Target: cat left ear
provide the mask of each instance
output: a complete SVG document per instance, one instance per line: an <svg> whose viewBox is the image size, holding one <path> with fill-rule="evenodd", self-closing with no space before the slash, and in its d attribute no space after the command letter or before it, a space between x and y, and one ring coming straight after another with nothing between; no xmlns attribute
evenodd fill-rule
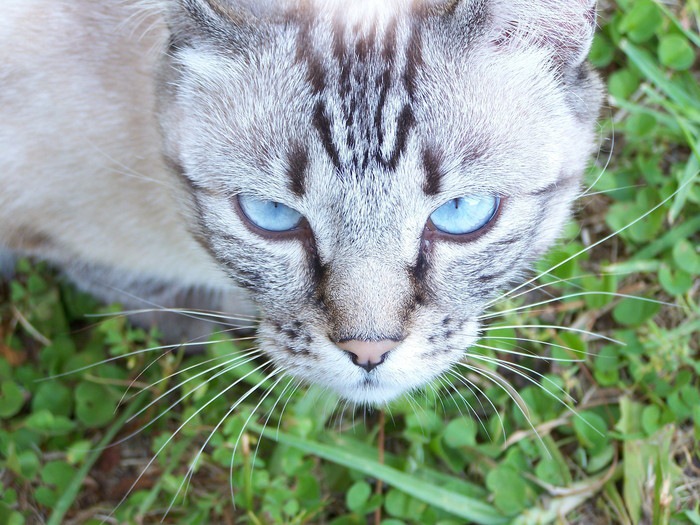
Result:
<svg viewBox="0 0 700 525"><path fill-rule="evenodd" d="M584 62L589 52L596 26L596 0L422 0L423 5L434 11L457 19L469 41L486 39L488 43L503 51L518 50L525 48L541 48L550 52L553 65L558 68L575 67Z"/></svg>
<svg viewBox="0 0 700 525"><path fill-rule="evenodd" d="M500 48L521 47L538 47L550 51L554 65L558 67L577 67L585 61L589 53L595 31L597 15L595 0L492 0L488 9L492 18L492 29L489 33L490 42Z"/></svg>

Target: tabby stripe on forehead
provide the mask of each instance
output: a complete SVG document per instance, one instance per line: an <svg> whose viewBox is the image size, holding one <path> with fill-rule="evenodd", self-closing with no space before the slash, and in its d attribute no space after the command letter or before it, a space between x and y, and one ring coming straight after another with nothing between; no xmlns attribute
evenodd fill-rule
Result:
<svg viewBox="0 0 700 525"><path fill-rule="evenodd" d="M326 113L326 107L324 102L318 101L315 108L313 118L313 125L320 135L323 146L334 165L337 170L340 171L341 167L340 155L336 145L333 140L331 127L331 123Z"/></svg>
<svg viewBox="0 0 700 525"><path fill-rule="evenodd" d="M429 196L436 196L441 190L443 174L442 171L442 162L438 155L434 150L426 148L423 152L422 159L423 166L425 173L425 179L423 187L424 193Z"/></svg>
<svg viewBox="0 0 700 525"><path fill-rule="evenodd" d="M300 144L296 144L292 148L288 156L288 165L287 174L290 181L290 188L293 193L299 197L304 196L306 189L305 185L307 172L309 161L309 155L307 150Z"/></svg>
<svg viewBox="0 0 700 525"><path fill-rule="evenodd" d="M392 170L396 170L398 163L407 147L408 141L408 136L412 128L416 123L412 108L407 103L403 108L397 120L396 141L395 149L385 164Z"/></svg>
<svg viewBox="0 0 700 525"><path fill-rule="evenodd" d="M384 36L384 44L382 50L382 57L386 64L393 65L396 55L397 39L398 21L394 18L388 26Z"/></svg>
<svg viewBox="0 0 700 525"><path fill-rule="evenodd" d="M371 50L374 48L377 35L377 28L375 24L372 28L369 34L364 37L358 38L355 44L355 55L358 61L365 61L370 54Z"/></svg>
<svg viewBox="0 0 700 525"><path fill-rule="evenodd" d="M406 65L403 76L403 82L410 100L414 101L416 89L416 77L420 68L423 63L423 52L422 47L423 43L420 28L418 24L414 24L412 28L411 33L406 52Z"/></svg>
<svg viewBox="0 0 700 525"><path fill-rule="evenodd" d="M374 116L374 125L377 132L378 142L379 149L383 146L384 137L382 125L383 125L383 111L386 104L386 100L391 86L391 71L386 68L382 75L377 80L375 87L380 90L379 93L379 99Z"/></svg>
<svg viewBox="0 0 700 525"><path fill-rule="evenodd" d="M312 21L308 20L300 27L297 37L295 61L298 63L306 65L307 73L307 78L313 89L316 94L323 92L326 88L326 77L322 62L313 51L312 42L310 33L311 29L310 25Z"/></svg>

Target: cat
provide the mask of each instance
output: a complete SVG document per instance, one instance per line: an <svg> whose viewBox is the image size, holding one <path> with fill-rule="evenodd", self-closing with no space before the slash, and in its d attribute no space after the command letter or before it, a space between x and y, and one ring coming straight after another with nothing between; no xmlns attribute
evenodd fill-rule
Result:
<svg viewBox="0 0 700 525"><path fill-rule="evenodd" d="M51 261L79 286L105 301L118 301L130 310L153 306L224 311L236 320L259 316L259 346L282 373L331 389L350 402L377 406L424 385L451 369L479 338L479 316L498 292L515 283L556 240L580 191L581 175L594 148L595 128L602 97L601 82L586 61L595 28L595 0L402 0L341 2L329 0L122 0L88 1L5 0L0 27L0 248L6 256L27 255ZM179 320L166 330L169 338L190 337L194 327Z"/></svg>

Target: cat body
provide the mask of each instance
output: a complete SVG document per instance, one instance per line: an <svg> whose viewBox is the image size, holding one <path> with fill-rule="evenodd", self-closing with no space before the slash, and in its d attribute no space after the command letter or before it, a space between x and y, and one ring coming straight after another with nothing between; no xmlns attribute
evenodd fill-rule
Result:
<svg viewBox="0 0 700 525"><path fill-rule="evenodd" d="M132 13L117 1L90 5L72 2L13 1L4 5L1 103L2 107L2 236L4 244L13 249L50 258L62 266L82 261L124 272L191 285L223 286L222 274L189 236L177 206L178 193L177 180L168 174L160 149L153 75L158 66L154 50L162 46L153 30L141 36L139 29L124 23Z"/></svg>
<svg viewBox="0 0 700 525"><path fill-rule="evenodd" d="M0 247L52 261L80 285L107 300L120 300L128 307L143 307L135 296L153 304L218 309L234 314L260 313L259 345L282 372L328 387L354 403L382 403L432 380L458 362L478 337L480 316L490 299L520 276L554 242L579 191L580 177L592 149L600 96L600 83L585 63L595 23L595 5L587 0L502 1L498 0L353 2L206 0L71 2L10 0L4 6L0 30ZM471 231L451 231L456 208L467 206L484 222Z"/></svg>

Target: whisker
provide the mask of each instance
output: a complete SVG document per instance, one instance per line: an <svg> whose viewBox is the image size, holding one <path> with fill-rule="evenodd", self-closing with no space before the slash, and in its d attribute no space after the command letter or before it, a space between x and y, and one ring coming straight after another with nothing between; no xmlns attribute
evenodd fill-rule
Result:
<svg viewBox="0 0 700 525"><path fill-rule="evenodd" d="M538 283L531 283L526 286L524 290L514 295L508 295L507 291L488 301L483 308L485 310L497 305L501 302L508 300L512 301L518 298L538 291L554 299L558 297L547 289L547 287L565 283L573 285L572 281L574 281L590 277L597 277L597 274L587 274L585 275L579 275L550 281L537 284Z"/></svg>
<svg viewBox="0 0 700 525"><path fill-rule="evenodd" d="M576 198L578 199L590 195L589 191L594 188L603 177L612 161L614 149L615 149L615 138L614 119L611 118L610 121L612 126L610 141L611 139L611 144L607 159L605 164L597 177L589 187L582 193ZM596 163L599 159L599 155L596 161ZM599 149L598 156L600 153ZM601 147L602 149L602 142Z"/></svg>
<svg viewBox="0 0 700 525"><path fill-rule="evenodd" d="M281 381L287 376L285 371L280 369L281 370L273 372L267 379L271 378L275 373L281 371L282 375L276 380L274 384L267 389L244 423L236 439L232 453L229 472L231 502L235 505L235 499L233 477L233 470L235 455L242 437L249 423L257 411L265 400L274 390ZM233 406L222 420L226 418L232 413L236 406ZM251 463L251 480L253 473L255 459ZM258 442L258 446L263 437L262 431ZM287 384L288 387L291 382L291 377L290 380Z"/></svg>
<svg viewBox="0 0 700 525"><path fill-rule="evenodd" d="M549 274L556 269L605 242L625 231L646 218L655 212L673 199L698 176L694 176L681 184L677 190L639 217L625 226L601 239L572 255L522 284L517 286L503 296L509 296L513 293L521 289L528 284L536 281L545 275Z"/></svg>
<svg viewBox="0 0 700 525"><path fill-rule="evenodd" d="M444 377L440 377L439 380L448 392L460 415L465 420L467 416L462 412L460 405L454 396L455 392L464 404L473 415L485 432L489 440L491 440L490 433L482 420L476 411L466 399L455 385Z"/></svg>
<svg viewBox="0 0 700 525"><path fill-rule="evenodd" d="M357 405L353 403L351 403L350 405L349 403L350 409L351 422L351 426L353 429L356 425L355 417ZM415 413L415 408L414 411Z"/></svg>
<svg viewBox="0 0 700 525"><path fill-rule="evenodd" d="M244 365L255 360L263 353L258 349L251 352L247 355L236 357L227 362L218 364L189 378L175 385L159 396L131 417L128 422L132 421L161 400L191 381L196 379L212 371L225 366L225 368L188 392L158 416L150 421L144 428L146 428L185 399L208 383L240 366ZM230 366L244 358L242 362L238 363L234 366Z"/></svg>
<svg viewBox="0 0 700 525"><path fill-rule="evenodd" d="M193 310L160 307L158 308L147 308L124 310L113 312L86 314L85 318L95 319L114 318L120 318L145 314L157 313L162 314L173 314L182 316L194 320L227 327L233 331L238 331L255 330L255 325L259 323L259 319L251 317L243 317Z"/></svg>
<svg viewBox="0 0 700 525"><path fill-rule="evenodd" d="M480 387L462 375L453 368L449 372L452 376L457 378L462 385L466 387L478 402L481 409L485 414L487 410L482 401L482 398L487 400L491 408L494 412L498 412L495 406L490 399ZM471 405L467 402L470 407Z"/></svg>
<svg viewBox="0 0 700 525"><path fill-rule="evenodd" d="M589 197L607 194L625 190L630 189L634 189L643 188L647 186L642 184L638 184L636 185L631 185L618 187L606 190L602 190L595 192L588 192L583 194L578 198Z"/></svg>
<svg viewBox="0 0 700 525"><path fill-rule="evenodd" d="M123 403L129 391L138 380L156 363L171 352L166 351L154 359L144 368L137 375L126 389L117 405L117 407ZM184 372L191 369L216 360L227 357L234 354L230 354L227 356L218 356L174 373L152 384L148 388L152 388L164 380ZM243 337L225 340L222 342L230 342L237 343L255 340L257 337ZM228 332L228 330L224 330L222 331L213 333L210 337ZM188 341L191 343L197 342L203 345L203 341L198 341L196 339ZM215 340L207 343L208 344L215 344L222 341ZM130 398L131 400L134 396L133 394ZM125 355L131 356L131 353ZM143 391L143 388L139 393Z"/></svg>
<svg viewBox="0 0 700 525"><path fill-rule="evenodd" d="M114 413L116 414L117 411L124 403L128 393L144 374L154 365L169 353L167 350L159 355L154 359L145 367L134 377L124 391L119 401L115 406ZM142 392L146 389L154 388L152 387L156 385L150 385L147 387L142 389L138 392ZM139 394L135 394L129 397L129 401L138 395Z"/></svg>
<svg viewBox="0 0 700 525"><path fill-rule="evenodd" d="M444 389L445 391L450 397L453 403L457 409L460 415L460 417L464 419L466 417L462 410L460 405L455 398L455 392L459 393L458 389L446 377L442 376L438 376L436 380L439 384L441 389ZM464 403L467 407L472 408L463 396L461 396Z"/></svg>
<svg viewBox="0 0 700 525"><path fill-rule="evenodd" d="M86 314L85 317L92 318L106 318L118 315L134 315L148 313L158 313L162 312L166 313L185 314L196 316L227 320L256 321L260 319L256 316L251 316L243 314L228 314L224 312L196 309L192 309L168 307L156 307L152 308L147 308L124 310L116 312L108 312L102 313ZM242 329L247 327L238 327Z"/></svg>
<svg viewBox="0 0 700 525"><path fill-rule="evenodd" d="M205 374L219 367L233 363L237 359L248 357L253 355L257 356L261 354L260 349L258 348L253 348L244 352L235 352L230 354L214 357L187 367L179 369L175 372L164 377L142 388L136 393L131 396L130 399L140 394L146 390L152 389L159 384L175 377L179 375L208 364L223 359L228 359L230 360L217 365L206 370L200 374L189 379L193 379L203 374ZM231 357L235 355L238 357L233 358Z"/></svg>
<svg viewBox="0 0 700 525"><path fill-rule="evenodd" d="M269 360L256 368L248 372L243 376L225 388L187 418L160 447L142 470L141 472L128 489L126 495L122 497L116 506L107 516L111 517L133 491L148 470L160 454L170 443L179 432L193 419L209 406L248 377L263 368L268 366L273 362Z"/></svg>
<svg viewBox="0 0 700 525"><path fill-rule="evenodd" d="M138 350L106 359L99 362L84 366L70 371L41 378L35 381L42 382L69 376L78 373L100 366L131 357L161 350L171 350L196 346L211 345L223 342L236 342L239 340L234 338L221 341L201 341L163 345ZM163 355L167 355L166 351Z"/></svg>
<svg viewBox="0 0 700 525"><path fill-rule="evenodd" d="M494 371L460 362L459 361L458 365L468 369L489 380L501 388L511 399L516 405L525 418L529 426L534 432L544 449L548 451L541 437L537 431L530 417L527 405L517 391L511 386L507 380Z"/></svg>
<svg viewBox="0 0 700 525"><path fill-rule="evenodd" d="M568 401L572 403L577 401L561 387L549 378L538 372L518 363L508 362L500 359L478 354L471 354L469 358L478 360L500 366L522 377L544 391L549 393L549 391L532 378L523 372L522 371L524 370L535 375L536 376L549 383L558 391L563 394ZM553 397L564 404L561 400L552 394Z"/></svg>
<svg viewBox="0 0 700 525"><path fill-rule="evenodd" d="M323 396L324 400L322 415L320 420L325 422L334 415L337 408L340 402L339 398L330 392L330 390L328 387L324 387L322 392L327 392L331 395ZM330 402L332 406L328 406Z"/></svg>
<svg viewBox="0 0 700 525"><path fill-rule="evenodd" d="M167 408L143 426L130 434L113 442L106 448L110 448L126 442L145 430L198 390L211 381L222 375L250 362L259 357L263 353L257 350L257 354L243 363L232 364L246 356L239 356L224 363L221 363L202 372L174 386L154 400L128 419L127 423L133 420L160 400L166 397L183 386L188 382L197 378L218 368L227 367L211 377L205 382L199 385L179 398Z"/></svg>
<svg viewBox="0 0 700 525"><path fill-rule="evenodd" d="M598 434L602 436L603 434L585 419L580 417L577 411L562 400L557 397L553 392L541 385L531 377L520 371L525 370L539 377L552 385L568 399L571 403L576 403L575 399L549 378L537 372L517 363L508 363L498 359L490 358L485 356L473 355L474 358L500 366L522 377L544 392L549 396L557 401L566 409L579 419Z"/></svg>
<svg viewBox="0 0 700 525"><path fill-rule="evenodd" d="M276 432L276 440L280 439L279 438L280 426L289 401L291 400L294 394L303 383L303 380L298 380L291 393L287 400L285 402L282 408L278 421Z"/></svg>
<svg viewBox="0 0 700 525"><path fill-rule="evenodd" d="M417 421L421 427L421 431L424 437L426 437L425 427L423 426L423 422L421 417L419 416L417 408L417 403L413 397L413 392L408 392L404 395L407 401L411 407L413 411Z"/></svg>
<svg viewBox="0 0 700 525"><path fill-rule="evenodd" d="M599 334L577 328L552 325L522 325L502 326L489 326L482 329L483 332L486 332L499 329L516 329L520 328L543 329L559 330L587 335L595 339L601 339L623 346L627 346L624 342Z"/></svg>
<svg viewBox="0 0 700 525"><path fill-rule="evenodd" d="M576 349L563 345L536 339L516 337L486 336L482 336L479 340L514 341L518 341L529 342L566 350L576 354L581 354L594 357L598 355L597 353L584 351ZM536 357L536 354L528 354L528 357ZM507 343L513 346L516 346L512 343ZM572 360L576 362L580 360Z"/></svg>
<svg viewBox="0 0 700 525"><path fill-rule="evenodd" d="M442 407L443 414L447 414L447 410L441 396L439 392L436 388L434 384L428 382L427 387L431 389L433 393L440 403ZM426 392L426 402L427 400L427 390Z"/></svg>
<svg viewBox="0 0 700 525"><path fill-rule="evenodd" d="M295 379L290 376L288 382L280 393L272 407L267 412L266 418L262 427L261 438L277 406L282 399L289 388L289 387L295 383ZM258 452L262 439L259 439L256 445L253 455L251 466L251 481ZM300 383L298 381L295 387L289 392L288 401L293 395ZM280 413L280 422L283 415ZM279 425L278 427L278 433L279 431Z"/></svg>
<svg viewBox="0 0 700 525"><path fill-rule="evenodd" d="M348 400L344 400L341 408L338 413L336 417L336 432L340 432L344 429L342 428L343 422L343 418L347 410L348 410L349 402Z"/></svg>
<svg viewBox="0 0 700 525"><path fill-rule="evenodd" d="M567 278L563 278L541 283L536 286L533 286L534 283L529 284L528 288L514 295L505 295L509 292L505 292L498 297L486 303L485 309L490 307L505 299L509 299L513 300L538 290L544 293L546 287L553 286L560 284L568 284L580 288L582 288L573 282L587 278L613 276L628 275L633 272L625 271L617 272L589 273L588 274L578 275Z"/></svg>
<svg viewBox="0 0 700 525"><path fill-rule="evenodd" d="M479 403L483 412L487 412L481 400L483 398L487 400L493 411L496 415L500 423L504 438L504 441L507 440L507 436L504 422L499 411L498 410L491 400L480 387L457 371L453 369L449 373L458 380L461 384L467 388ZM491 439L489 431L484 426L487 436ZM474 388L480 394L478 395L475 393Z"/></svg>
<svg viewBox="0 0 700 525"><path fill-rule="evenodd" d="M645 302L674 307L678 307L675 304L643 297L612 292L596 291L578 292L559 297L517 307L511 309L477 317L480 320L486 320L490 319L511 313L530 309L549 304L579 297L594 296L609 296L617 298L629 299L633 299Z"/></svg>
<svg viewBox="0 0 700 525"><path fill-rule="evenodd" d="M199 461L204 450L212 438L226 420L241 403L256 391L267 381L276 375L284 372L280 369L276 369L262 379L252 387L247 390L230 408L214 427L207 437L190 463L188 470L178 488L163 518L167 516L183 488L188 485L194 473L195 468ZM283 375L278 381L266 390L267 394L263 396L263 400L271 392L274 387L285 376ZM242 428L239 438L244 433ZM187 494L185 490L183 497Z"/></svg>
<svg viewBox="0 0 700 525"><path fill-rule="evenodd" d="M174 186L164 181L147 176L137 171L111 156L104 149L100 147L86 136L85 141L94 151L119 168L118 170L113 170L117 174L159 185L170 190L174 189Z"/></svg>
<svg viewBox="0 0 700 525"><path fill-rule="evenodd" d="M188 313L187 309L168 308L155 302L136 295L130 292L111 285L105 285L105 287L141 303L148 305L153 308L155 312L165 312L169 310L173 310L173 313L177 313L186 317L201 321L208 321L208 319L204 319L198 316L203 314L195 310L194 309L195 314ZM233 327L238 325L229 325ZM216 316L220 314L212 314ZM218 323L222 325L226 323Z"/></svg>
<svg viewBox="0 0 700 525"><path fill-rule="evenodd" d="M571 359L555 358L546 356L542 356L534 353L519 352L476 343L471 346L491 350L496 352L541 360L548 362L577 363L586 362L582 359ZM470 357L474 354L469 353L466 357Z"/></svg>

